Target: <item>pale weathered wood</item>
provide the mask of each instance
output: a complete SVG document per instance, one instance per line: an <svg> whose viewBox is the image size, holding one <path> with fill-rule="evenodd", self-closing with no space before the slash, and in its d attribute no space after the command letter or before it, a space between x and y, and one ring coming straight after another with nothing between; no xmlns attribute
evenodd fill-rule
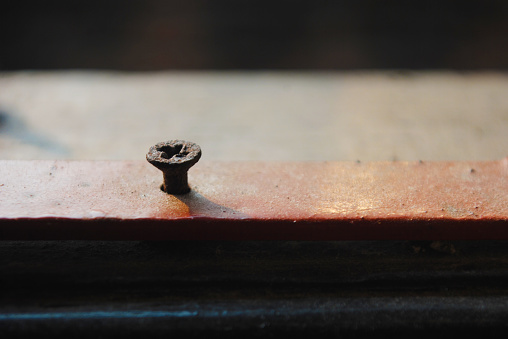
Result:
<svg viewBox="0 0 508 339"><path fill-rule="evenodd" d="M508 156L508 75L504 73L459 73L447 72L401 73L387 72L315 73L259 72L255 73L229 72L174 72L140 73L84 72L19 72L0 74L0 106L3 116L0 132L0 159L72 159L89 160L142 159L150 146L162 140L181 139L197 142L203 148L203 160L245 161L250 160L264 161L391 160L496 160Z"/></svg>

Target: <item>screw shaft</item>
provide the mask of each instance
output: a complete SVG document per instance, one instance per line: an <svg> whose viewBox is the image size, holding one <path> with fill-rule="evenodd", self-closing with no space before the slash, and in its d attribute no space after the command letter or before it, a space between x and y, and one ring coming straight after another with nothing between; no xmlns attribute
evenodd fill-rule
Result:
<svg viewBox="0 0 508 339"><path fill-rule="evenodd" d="M167 171L163 173L164 182L162 188L164 192L172 194L184 194L190 192L190 187L188 183L188 173L186 172L175 173L174 171Z"/></svg>

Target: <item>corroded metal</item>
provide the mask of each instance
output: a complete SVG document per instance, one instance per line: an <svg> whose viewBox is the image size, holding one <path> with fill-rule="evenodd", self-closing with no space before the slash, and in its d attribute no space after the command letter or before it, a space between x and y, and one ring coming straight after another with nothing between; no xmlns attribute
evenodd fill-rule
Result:
<svg viewBox="0 0 508 339"><path fill-rule="evenodd" d="M499 161L477 162L382 162L364 163L344 162L298 163L205 162L193 170L193 191L184 195L167 194L158 188L160 172L143 162L137 161L110 162L106 161L0 161L0 239L58 239L139 240L185 239L192 240L458 240L475 239L508 239L508 158Z"/></svg>
<svg viewBox="0 0 508 339"><path fill-rule="evenodd" d="M163 172L164 181L162 186L162 190L171 194L184 194L190 192L190 187L188 183L188 169L198 162L201 156L201 150L198 144L181 140L170 140L172 141L161 142L151 147L146 156L148 162Z"/></svg>

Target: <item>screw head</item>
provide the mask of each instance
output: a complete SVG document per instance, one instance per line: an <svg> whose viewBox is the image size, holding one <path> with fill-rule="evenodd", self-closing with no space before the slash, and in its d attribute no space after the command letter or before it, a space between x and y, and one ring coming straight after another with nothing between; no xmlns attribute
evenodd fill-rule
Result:
<svg viewBox="0 0 508 339"><path fill-rule="evenodd" d="M187 180L187 171L201 158L201 148L196 144L191 142L180 140L171 140L158 143L150 148L146 156L148 162L163 172L164 180L163 190L168 193L173 193L177 194L186 193L190 191Z"/></svg>

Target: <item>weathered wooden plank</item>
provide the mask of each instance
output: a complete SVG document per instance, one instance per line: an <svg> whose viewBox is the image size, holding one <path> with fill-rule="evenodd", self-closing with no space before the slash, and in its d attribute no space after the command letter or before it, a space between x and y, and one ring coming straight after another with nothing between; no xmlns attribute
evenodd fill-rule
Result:
<svg viewBox="0 0 508 339"><path fill-rule="evenodd" d="M175 239L204 240L377 240L508 239L508 158L499 161L483 162L383 162L365 163L341 162L297 163L203 162L191 169L189 176L192 192L185 195L169 195L160 190L162 174L144 161L0 161L0 238L4 240L55 239L136 240L164 240Z"/></svg>

